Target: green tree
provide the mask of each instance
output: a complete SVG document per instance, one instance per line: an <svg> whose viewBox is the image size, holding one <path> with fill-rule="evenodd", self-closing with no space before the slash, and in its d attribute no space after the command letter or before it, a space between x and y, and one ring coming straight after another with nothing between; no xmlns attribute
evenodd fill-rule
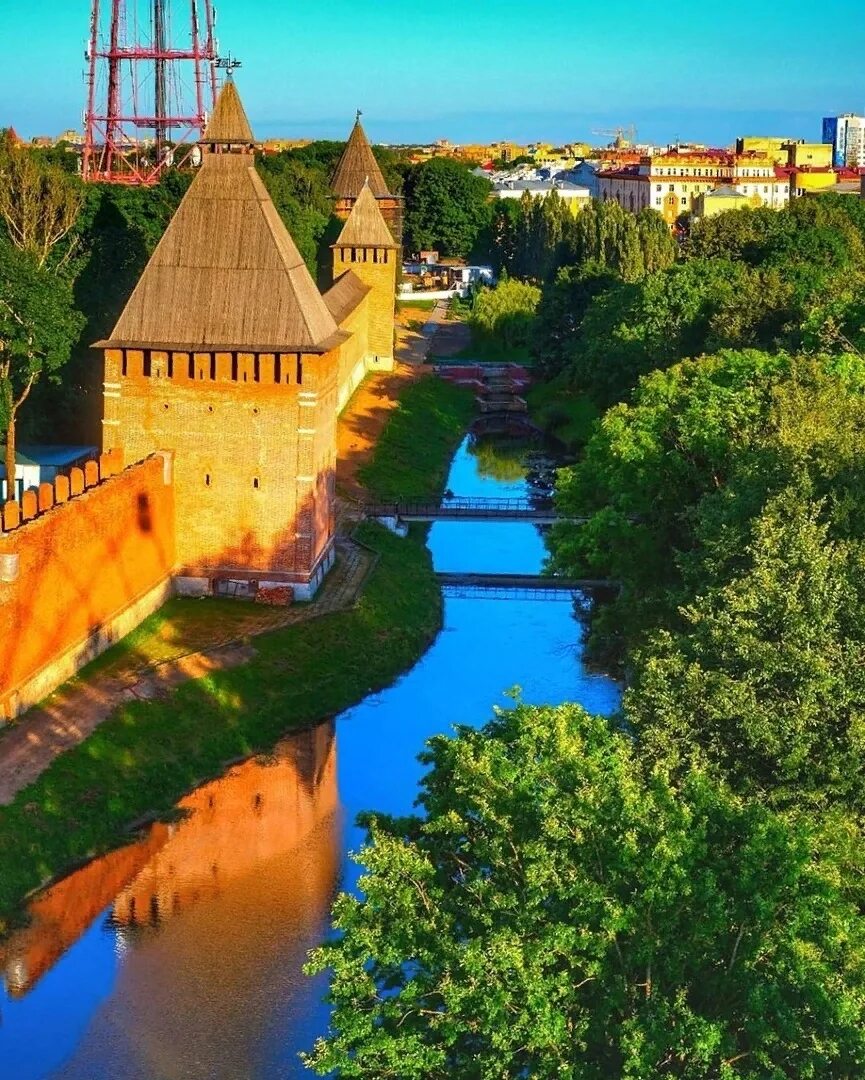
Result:
<svg viewBox="0 0 865 1080"><path fill-rule="evenodd" d="M753 519L740 552L726 564L718 582L704 572L702 587L682 611L684 627L680 632L661 631L637 657L635 684L628 694L627 715L646 752L687 769L701 760L720 770L736 788L779 805L841 804L860 816L865 806L865 710L865 642L862 631L862 599L855 584L862 571L861 544L830 540L823 504L811 501L808 482L794 483L769 499L764 510Z"/></svg>
<svg viewBox="0 0 865 1080"><path fill-rule="evenodd" d="M532 352L546 377L554 376L566 368L573 360L574 344L592 300L618 285L619 281L611 271L601 264L590 262L579 266L565 266L560 268L554 280L544 287L532 334Z"/></svg>
<svg viewBox="0 0 865 1080"><path fill-rule="evenodd" d="M576 226L572 235L569 262L578 265L586 263L599 264L611 270L626 282L637 282L648 272L661 269L672 264L676 257L676 245L662 218L652 210L645 210L637 217L623 209L618 203L594 200L576 217Z"/></svg>
<svg viewBox="0 0 865 1080"><path fill-rule="evenodd" d="M624 584L620 600L602 610L594 625L594 647L615 656L655 628L677 626L679 606L689 603L708 581L722 581L737 572L752 518L797 475L810 482L815 499L824 500L834 539L862 539L863 529L857 509L865 482L861 461L865 461L865 361L857 357L807 358L744 349L688 360L646 376L637 386L632 404L610 408L598 425L579 463L558 472L557 500L564 517L589 518L584 526L560 522L552 531L553 566L575 577L609 577Z"/></svg>
<svg viewBox="0 0 865 1080"><path fill-rule="evenodd" d="M6 150L0 158L0 218L4 222L8 236L13 245L30 256L40 267L48 265L58 251L68 257L70 250L68 246L63 250L63 243L75 228L84 200L81 183L58 168L38 161L36 155L25 149Z"/></svg>
<svg viewBox="0 0 865 1080"><path fill-rule="evenodd" d="M317 277L320 244L332 215L332 200L327 173L323 166L296 159L291 152L261 158L257 163L260 174L280 216L293 238L313 277Z"/></svg>
<svg viewBox="0 0 865 1080"><path fill-rule="evenodd" d="M411 251L434 249L447 256L468 257L490 225L492 214L489 198L491 186L488 180L473 173L467 166L448 158L434 158L410 169L406 177L404 231L406 248Z"/></svg>
<svg viewBox="0 0 865 1080"><path fill-rule="evenodd" d="M763 1080L767 1077L857 1077L865 1067L865 982L863 978L863 925L855 893L849 893L852 830L834 822L818 829L803 819L792 821L738 797L697 768L675 785L662 768L644 770L632 739L574 705L504 711L482 733L461 728L456 738L435 737L422 760L431 767L422 784L422 818L369 818L370 842L362 853L361 899L343 895L334 906L339 935L312 955L311 973L332 969L330 1039L319 1041L309 1061L318 1072L349 1078L428 1080L451 1078L662 1078Z"/></svg>
<svg viewBox="0 0 865 1080"><path fill-rule="evenodd" d="M19 411L42 375L51 379L67 360L83 320L74 307L71 288L65 280L49 271L30 253L17 250L9 243L0 240L0 430L6 434L5 465L7 480L7 497L13 497L16 459L16 436Z"/></svg>
<svg viewBox="0 0 865 1080"><path fill-rule="evenodd" d="M510 279L503 279L493 288L482 287L474 297L471 314L471 326L482 336L509 349L526 347L529 342L535 315L541 296L541 291L537 286Z"/></svg>

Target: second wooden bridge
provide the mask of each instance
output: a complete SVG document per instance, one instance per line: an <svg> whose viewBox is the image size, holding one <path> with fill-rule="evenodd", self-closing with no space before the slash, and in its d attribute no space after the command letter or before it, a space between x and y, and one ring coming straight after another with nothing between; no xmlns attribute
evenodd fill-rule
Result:
<svg viewBox="0 0 865 1080"><path fill-rule="evenodd" d="M561 519L551 498L494 498L472 497L446 497L442 500L401 500L397 502L368 503L363 507L368 517L395 520L405 522L465 521L469 522L488 521L521 521L544 525L552 524ZM586 519L568 519L578 523Z"/></svg>
<svg viewBox="0 0 865 1080"><path fill-rule="evenodd" d="M442 572L435 574L446 595L457 597L472 597L481 596L494 599L533 599L574 601L576 594L593 594L615 591L618 587L615 582L599 579L573 579L548 575Z"/></svg>

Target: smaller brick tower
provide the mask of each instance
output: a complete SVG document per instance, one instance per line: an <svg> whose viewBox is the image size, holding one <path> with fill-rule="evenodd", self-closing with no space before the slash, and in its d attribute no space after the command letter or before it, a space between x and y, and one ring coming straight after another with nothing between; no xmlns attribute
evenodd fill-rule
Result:
<svg viewBox="0 0 865 1080"><path fill-rule="evenodd" d="M394 323L397 271L399 250L389 230L378 204L369 185L364 183L339 237L333 247L333 280L338 283L344 274L350 271L369 289L368 346L373 369L391 370L394 362Z"/></svg>
<svg viewBox="0 0 865 1080"><path fill-rule="evenodd" d="M347 219L364 186L368 186L377 203L387 225L397 244L402 244L402 199L390 192L360 120L361 114L358 110L356 121L341 157L331 179L331 188L335 196L334 209L335 215L342 220Z"/></svg>

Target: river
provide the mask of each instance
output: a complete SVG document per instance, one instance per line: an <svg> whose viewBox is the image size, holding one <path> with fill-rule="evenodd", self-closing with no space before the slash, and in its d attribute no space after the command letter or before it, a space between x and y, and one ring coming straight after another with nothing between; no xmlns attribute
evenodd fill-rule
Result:
<svg viewBox="0 0 865 1080"><path fill-rule="evenodd" d="M180 821L155 826L144 839L83 868L36 899L32 924L13 941L0 992L0 1076L5 1080L236 1080L307 1077L297 1055L327 1028L326 980L306 978L300 970L308 949L327 935L330 904L338 890L354 888L359 870L348 854L364 841L354 822L357 813L371 808L401 814L411 811L421 771L416 758L426 739L459 723L481 725L517 684L527 702L578 701L591 711L609 713L617 707L620 689L613 680L582 666L580 625L571 602L445 596L444 628L425 656L396 683L315 730L286 738L267 761L246 762L182 800ZM431 527L428 541L437 570L535 573L546 555L542 535L533 524L440 522ZM447 488L456 495L522 496L536 489L538 461L531 452L465 440L453 459Z"/></svg>

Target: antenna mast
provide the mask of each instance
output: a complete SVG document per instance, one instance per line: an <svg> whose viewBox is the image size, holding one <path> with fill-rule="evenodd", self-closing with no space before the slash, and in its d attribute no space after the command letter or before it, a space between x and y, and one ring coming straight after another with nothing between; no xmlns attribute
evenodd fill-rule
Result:
<svg viewBox="0 0 865 1080"><path fill-rule="evenodd" d="M168 167L188 161L206 126L207 115L215 103L217 46L215 35L215 13L212 0L92 0L89 43L87 50L87 97L82 175L85 180L140 185L154 185Z"/></svg>

